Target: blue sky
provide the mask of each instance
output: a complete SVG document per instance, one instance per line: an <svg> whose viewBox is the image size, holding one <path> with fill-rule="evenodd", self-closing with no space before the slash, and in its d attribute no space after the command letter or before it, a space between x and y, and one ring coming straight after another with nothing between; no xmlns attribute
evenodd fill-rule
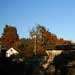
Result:
<svg viewBox="0 0 75 75"><path fill-rule="evenodd" d="M29 37L29 34L30 30L38 24L44 25L45 27L49 29L49 31L57 35L58 38L64 38L66 40L70 40L75 41L75 0L0 0L0 37L3 31L4 26L7 24L11 25L16 27L19 35L21 37L19 38L24 37Z"/></svg>

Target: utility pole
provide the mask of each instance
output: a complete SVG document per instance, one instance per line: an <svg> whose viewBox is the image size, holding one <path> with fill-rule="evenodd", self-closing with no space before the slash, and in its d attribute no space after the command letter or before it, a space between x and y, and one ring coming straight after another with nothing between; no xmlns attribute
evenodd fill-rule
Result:
<svg viewBox="0 0 75 75"><path fill-rule="evenodd" d="M1 43L0 41L0 43L0 50L2 46Z"/></svg>
<svg viewBox="0 0 75 75"><path fill-rule="evenodd" d="M2 44L0 40L0 54L1 52Z"/></svg>
<svg viewBox="0 0 75 75"><path fill-rule="evenodd" d="M34 52L36 56L36 41L37 43L36 35L34 35Z"/></svg>

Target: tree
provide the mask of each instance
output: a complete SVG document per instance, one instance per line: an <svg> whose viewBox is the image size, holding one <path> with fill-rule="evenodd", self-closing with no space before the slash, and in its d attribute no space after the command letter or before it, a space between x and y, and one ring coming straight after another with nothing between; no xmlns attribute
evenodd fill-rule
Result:
<svg viewBox="0 0 75 75"><path fill-rule="evenodd" d="M35 38L34 37L35 34L38 40L42 39L42 33L46 31L46 28L45 27L40 25L39 23L36 27L37 28L32 28L31 32L30 33L31 38Z"/></svg>
<svg viewBox="0 0 75 75"><path fill-rule="evenodd" d="M65 40L62 38L58 39L57 38L56 45L71 45L72 44L71 41Z"/></svg>
<svg viewBox="0 0 75 75"><path fill-rule="evenodd" d="M35 38L36 40L36 48L37 54L39 52L40 53L45 52L46 48L51 45L55 45L56 43L57 38L56 35L55 35L48 31L49 30L45 28L45 27L38 24L34 30L34 27L30 33L31 37L35 42ZM34 37L35 35L36 37L37 38Z"/></svg>
<svg viewBox="0 0 75 75"><path fill-rule="evenodd" d="M22 38L20 40L14 43L13 47L17 50L19 51L19 55L22 57L28 57L32 56L33 52L33 43L31 43L32 41L30 39Z"/></svg>
<svg viewBox="0 0 75 75"><path fill-rule="evenodd" d="M3 33L1 38L2 46L7 49L10 49L8 48L13 47L13 44L17 41L19 40L19 35L18 37L17 31L15 27L6 25L3 31Z"/></svg>
<svg viewBox="0 0 75 75"><path fill-rule="evenodd" d="M43 32L47 31L46 30L46 28L45 27L38 24L36 27L37 28L32 28L32 31L30 33L31 38L34 44L34 46L36 46L36 52L39 53L37 52L41 53L43 49L43 53L45 49L45 47L44 49L42 44L43 36ZM36 42L35 43L35 41L36 41ZM37 45L35 45L35 44L36 44Z"/></svg>
<svg viewBox="0 0 75 75"><path fill-rule="evenodd" d="M56 41L57 39L56 35L55 35L48 31L45 31L43 34L43 43L44 47L47 47L51 45L56 45Z"/></svg>

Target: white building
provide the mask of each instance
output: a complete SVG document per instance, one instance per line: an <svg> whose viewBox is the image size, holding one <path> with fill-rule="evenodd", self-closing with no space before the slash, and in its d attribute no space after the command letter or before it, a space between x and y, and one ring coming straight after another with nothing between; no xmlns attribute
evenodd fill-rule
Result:
<svg viewBox="0 0 75 75"><path fill-rule="evenodd" d="M64 51L62 50L46 50L46 52L48 56L47 62L45 64L41 65L46 69L51 62L52 62L55 56L60 54ZM47 58L47 56L44 57Z"/></svg>
<svg viewBox="0 0 75 75"><path fill-rule="evenodd" d="M18 55L16 54L20 53L13 48L11 48L7 50L6 53L6 57L10 57L12 55Z"/></svg>

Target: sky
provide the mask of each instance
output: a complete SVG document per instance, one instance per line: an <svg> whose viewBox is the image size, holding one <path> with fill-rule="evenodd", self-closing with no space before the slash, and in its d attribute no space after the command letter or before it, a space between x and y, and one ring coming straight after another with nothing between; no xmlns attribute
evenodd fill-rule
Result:
<svg viewBox="0 0 75 75"><path fill-rule="evenodd" d="M73 40L71 41L75 42L75 0L0 0L0 36L2 35L3 31L3 29L5 26L7 24L11 26L15 26L17 28L17 32L18 32L20 38L25 37L29 38L27 37L29 37L29 33L34 26L35 28L37 24L39 24L45 26L48 30L56 35L57 35L58 38L64 38L66 40Z"/></svg>

